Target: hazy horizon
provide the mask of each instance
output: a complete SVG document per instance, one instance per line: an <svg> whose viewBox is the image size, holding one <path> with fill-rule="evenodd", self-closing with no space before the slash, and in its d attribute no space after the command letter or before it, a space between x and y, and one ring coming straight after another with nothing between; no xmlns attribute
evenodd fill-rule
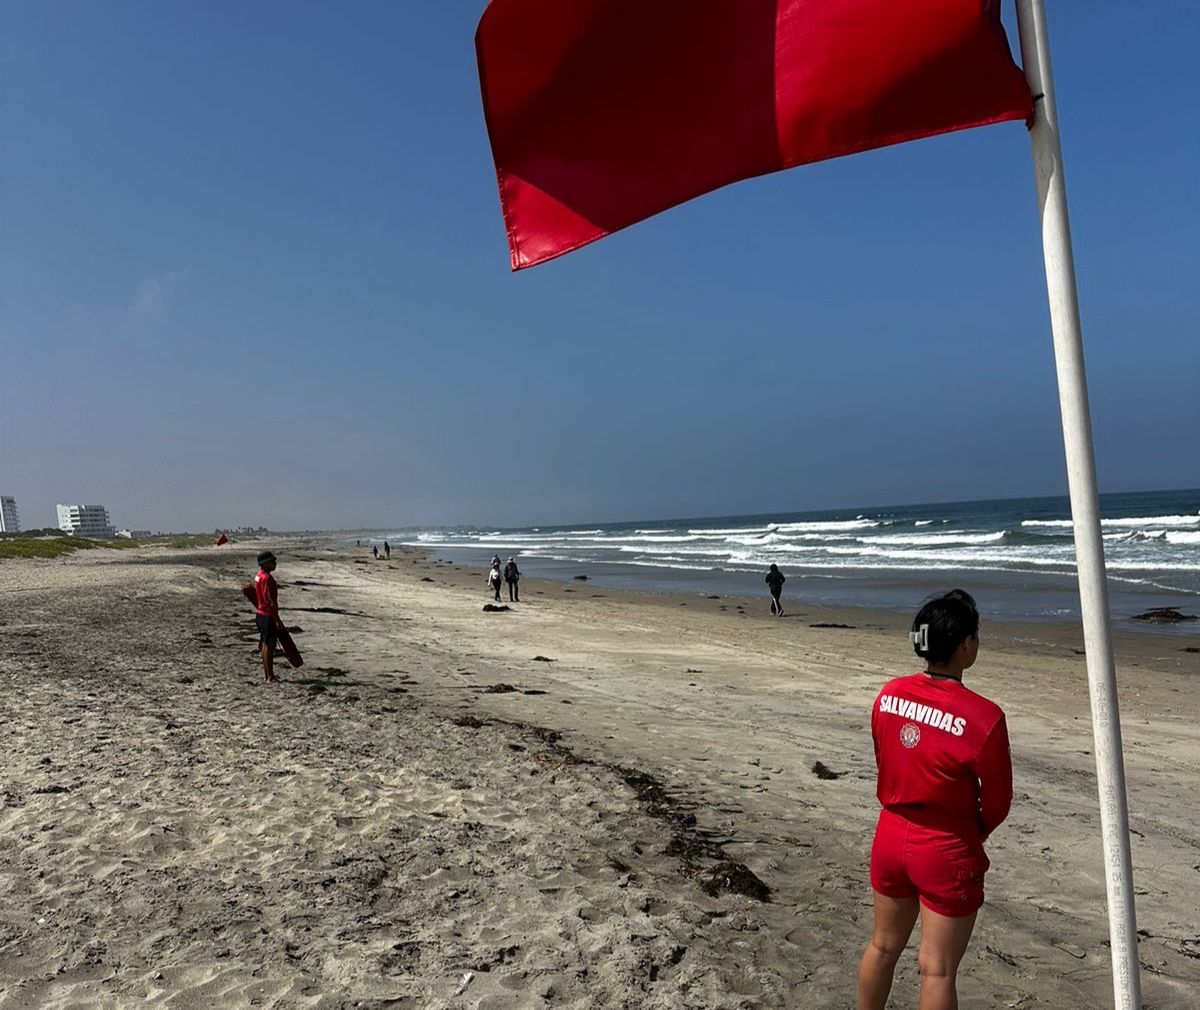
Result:
<svg viewBox="0 0 1200 1010"><path fill-rule="evenodd" d="M266 527L269 533L277 535L382 533L453 527L483 529L518 530L536 527L566 529L583 525L616 526L641 523L688 523L727 519L758 519L826 513L876 512L925 506L936 507L990 503L1067 499L1064 492L1059 494L1006 496L978 499L961 499L937 501L921 499L860 504L842 504L811 508L770 508L752 512L701 512L685 515L590 516L581 520L537 519L522 524L500 524L483 521L442 522L348 526L344 527L324 526L281 528ZM1199 493L1200 487L1127 489L1101 492L1102 501L1113 496ZM203 534L220 530L231 532L241 527L255 528L258 524L243 523L234 525L154 530L166 534ZM58 528L52 524L44 527L32 527L22 520L23 530ZM127 524L114 524L122 528Z"/></svg>
<svg viewBox="0 0 1200 1010"><path fill-rule="evenodd" d="M5 162L0 210L0 494L16 497L24 527L54 526L56 502L103 503L118 527L174 530L263 525L276 530L610 522L616 517L752 515L786 503L786 512L1064 494L1066 485L1030 151L1023 125L1010 123L893 147L749 181L704 197L549 265L511 276L480 105L472 39L482 0L405 8L387 3L269 8L115 2L14 6L0 26ZM1193 8L1141 9L1132 35L1126 10L1068 1L1049 11L1102 492L1192 488L1200 477L1200 304L1195 285L1200 255L1186 222L1200 219L1199 137L1177 124L1191 121L1191 52L1200 14Z"/></svg>

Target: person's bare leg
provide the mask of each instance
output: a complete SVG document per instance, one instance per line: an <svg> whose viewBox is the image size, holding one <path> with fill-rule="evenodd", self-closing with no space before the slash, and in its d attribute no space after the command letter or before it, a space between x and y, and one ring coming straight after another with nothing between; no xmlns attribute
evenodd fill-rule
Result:
<svg viewBox="0 0 1200 1010"><path fill-rule="evenodd" d="M863 954L859 969L858 996L859 1010L884 1010L892 984L895 966L909 939L918 914L919 905L916 897L901 899L891 898L874 891L874 924L872 937Z"/></svg>
<svg viewBox="0 0 1200 1010"><path fill-rule="evenodd" d="M977 913L962 917L946 917L923 906L920 911L921 925L921 937L918 956L921 978L920 1010L957 1010L956 973L971 936Z"/></svg>
<svg viewBox="0 0 1200 1010"><path fill-rule="evenodd" d="M262 660L264 675L264 683L276 683L277 679L274 674L273 669L273 648L265 642L260 642L260 653Z"/></svg>

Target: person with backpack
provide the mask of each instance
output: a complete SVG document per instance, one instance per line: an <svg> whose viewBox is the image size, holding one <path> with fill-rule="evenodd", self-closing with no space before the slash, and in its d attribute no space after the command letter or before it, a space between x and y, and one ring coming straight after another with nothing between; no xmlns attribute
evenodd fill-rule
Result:
<svg viewBox="0 0 1200 1010"><path fill-rule="evenodd" d="M513 557L510 556L503 570L503 577L508 589L508 597L511 602L519 602L519 590L518 586L520 573Z"/></svg>
<svg viewBox="0 0 1200 1010"><path fill-rule="evenodd" d="M783 616L783 610L780 597L786 578L773 562L764 580L768 586L772 598L771 607L771 613L775 616Z"/></svg>

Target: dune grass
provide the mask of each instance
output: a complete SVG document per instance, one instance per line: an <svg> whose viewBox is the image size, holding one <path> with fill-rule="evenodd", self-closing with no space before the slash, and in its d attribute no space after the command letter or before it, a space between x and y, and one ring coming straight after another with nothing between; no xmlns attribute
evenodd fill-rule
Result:
<svg viewBox="0 0 1200 1010"><path fill-rule="evenodd" d="M215 536L207 535L189 535L171 536L138 541L139 545L179 548L206 546L213 545Z"/></svg>
<svg viewBox="0 0 1200 1010"><path fill-rule="evenodd" d="M57 558L78 550L101 548L120 550L146 546L156 546L178 548L202 546L211 543L211 537L205 536L177 536L136 540L121 538L98 540L80 537L0 538L0 559L17 558Z"/></svg>
<svg viewBox="0 0 1200 1010"><path fill-rule="evenodd" d="M90 549L96 545L93 541L80 538L62 537L60 538L17 538L0 540L0 559L9 558L56 558L79 549Z"/></svg>

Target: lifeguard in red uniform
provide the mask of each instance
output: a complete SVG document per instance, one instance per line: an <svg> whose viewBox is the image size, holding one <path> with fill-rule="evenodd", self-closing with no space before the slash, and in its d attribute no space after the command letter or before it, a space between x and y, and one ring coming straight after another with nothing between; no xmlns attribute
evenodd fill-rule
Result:
<svg viewBox="0 0 1200 1010"><path fill-rule="evenodd" d="M975 663L979 646L979 616L973 599L965 591L955 590L926 602L915 619L911 636L916 654L926 660L925 672L888 681L875 700L871 723L878 772L877 794L882 807L871 852L870 876L874 895L874 931L859 968L859 1010L883 1010L890 991L895 965L920 914L921 1010L954 1010L957 1006L956 973L984 898L984 876L990 864L982 843L1008 815L1012 797L1012 775L1005 715L999 706L962 685L962 673Z"/></svg>
<svg viewBox="0 0 1200 1010"><path fill-rule="evenodd" d="M279 683L273 668L273 656L282 622L279 612L277 584L272 574L277 565L276 556L266 549L258 554L259 569L254 580L256 603L256 624L260 638L260 652L264 673L264 683L269 684Z"/></svg>

